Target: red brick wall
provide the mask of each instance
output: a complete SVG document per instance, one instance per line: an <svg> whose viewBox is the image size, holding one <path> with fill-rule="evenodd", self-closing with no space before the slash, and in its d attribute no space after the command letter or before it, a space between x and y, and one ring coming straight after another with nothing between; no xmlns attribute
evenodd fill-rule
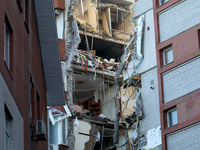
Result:
<svg viewBox="0 0 200 150"><path fill-rule="evenodd" d="M60 9L64 10L65 8L65 0L54 0L54 8L56 9Z"/></svg>
<svg viewBox="0 0 200 150"><path fill-rule="evenodd" d="M27 25L28 27L28 31L24 23L24 9L23 0L21 3L22 12L20 12L20 8L17 4L17 0L7 1L9 0L2 0L0 3L0 16L1 20L0 25L0 71L4 78L15 101L24 120L24 150L33 149L42 150L47 149L47 141L35 143L37 142L32 140L30 134L30 75L33 79L34 83L34 90L35 94L34 99L34 105L33 109L37 112L37 107L36 90L40 98L40 117L44 117L45 124L47 123L46 102L47 98L46 97L46 90L42 63L42 59L40 54L40 50L39 39L37 28L35 10L34 5L34 1L29 0L29 12L28 16L29 20ZM12 28L13 32L13 51L12 58L13 62L12 71L13 74L11 75L4 62L4 30L5 14L6 14ZM37 113L35 113L35 118L37 118ZM36 120L33 121L36 122Z"/></svg>
<svg viewBox="0 0 200 150"><path fill-rule="evenodd" d="M61 61L62 61L66 60L64 59L65 57L65 40L61 39L58 39L59 45L60 55Z"/></svg>

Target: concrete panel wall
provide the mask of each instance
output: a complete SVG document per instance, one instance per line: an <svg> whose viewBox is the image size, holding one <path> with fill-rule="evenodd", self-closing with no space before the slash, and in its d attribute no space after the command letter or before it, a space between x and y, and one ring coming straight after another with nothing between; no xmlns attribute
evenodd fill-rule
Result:
<svg viewBox="0 0 200 150"><path fill-rule="evenodd" d="M153 9L152 9L145 13L145 19L144 36L143 47L144 57L143 61L136 71L137 74L140 74L156 66L157 64L156 59L156 55L155 38L154 24Z"/></svg>
<svg viewBox="0 0 200 150"><path fill-rule="evenodd" d="M141 75L141 79L142 85L141 93L142 101L143 105L144 117L140 122L139 129L140 132L146 135L147 131L153 128L160 126L160 118L159 105L158 88L157 69L156 67ZM156 87L153 89L149 88L151 87Z"/></svg>
<svg viewBox="0 0 200 150"><path fill-rule="evenodd" d="M164 98L164 102L166 103L185 95L196 90L200 88L200 65L200 59L199 57L195 59L186 63L164 74L163 75L163 82Z"/></svg>
<svg viewBox="0 0 200 150"><path fill-rule="evenodd" d="M5 114L4 109L4 105L6 104L13 118L13 126L14 124L13 131L13 148L16 150L23 150L24 148L24 132L23 127L24 127L23 123L23 119L12 96L0 72L0 119L1 117L0 126L0 131L1 135L0 142L0 149L3 149L4 147L4 133L5 135L4 128L4 122L5 122L4 118Z"/></svg>
<svg viewBox="0 0 200 150"><path fill-rule="evenodd" d="M200 1L194 0L183 0L179 3L174 5L174 6L167 9L160 13L158 17L159 19L160 41L162 42L165 41L174 36L183 32L196 25L200 23Z"/></svg>
<svg viewBox="0 0 200 150"><path fill-rule="evenodd" d="M153 1L151 0L138 0L138 1L134 3L133 9L134 13L134 16L137 16L142 14L151 9L153 9Z"/></svg>
<svg viewBox="0 0 200 150"><path fill-rule="evenodd" d="M173 133L167 136L167 149L170 150L199 150L200 148L200 143L199 145L200 137L199 135L200 131L200 123L193 125L185 128L180 131Z"/></svg>

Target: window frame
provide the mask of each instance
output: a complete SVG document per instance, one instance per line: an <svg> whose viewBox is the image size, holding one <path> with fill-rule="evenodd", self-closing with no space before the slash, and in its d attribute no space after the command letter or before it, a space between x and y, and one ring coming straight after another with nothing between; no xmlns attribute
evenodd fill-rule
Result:
<svg viewBox="0 0 200 150"><path fill-rule="evenodd" d="M8 27L7 22L5 22L4 27L4 61L6 64L9 70L10 70L10 38L11 36L10 31Z"/></svg>
<svg viewBox="0 0 200 150"><path fill-rule="evenodd" d="M162 52L163 66L165 66L173 62L174 60L173 54L173 50L172 46L169 46L165 48L162 50ZM168 51L172 51L172 61L169 61L169 56L168 58L167 52L170 52Z"/></svg>
<svg viewBox="0 0 200 150"><path fill-rule="evenodd" d="M174 126L178 124L178 118L177 107L174 107L168 110L167 111L167 127L169 128ZM173 124L173 119L172 112L173 112L176 111L176 119L177 119L175 124Z"/></svg>
<svg viewBox="0 0 200 150"><path fill-rule="evenodd" d="M5 15L4 30L4 61L6 66L9 71L10 75L14 74L13 73L13 31L9 21L7 17L7 15Z"/></svg>
<svg viewBox="0 0 200 150"><path fill-rule="evenodd" d="M168 0L159 0L158 2L158 6L161 6L170 1Z"/></svg>

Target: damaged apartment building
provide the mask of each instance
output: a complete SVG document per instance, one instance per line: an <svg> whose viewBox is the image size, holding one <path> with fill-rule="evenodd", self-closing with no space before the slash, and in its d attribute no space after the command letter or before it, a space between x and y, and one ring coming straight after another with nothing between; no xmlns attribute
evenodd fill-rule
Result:
<svg viewBox="0 0 200 150"><path fill-rule="evenodd" d="M133 9L134 11L134 15L132 20L135 24L134 41L133 40L134 45L132 49L125 49L125 51L119 67L118 74L123 71L123 84L127 88L135 88L135 106L134 104L135 113L131 114L125 121L129 123L132 127L128 129L129 137L133 143L133 148L137 150L152 149L161 149L161 135L160 118L159 105L158 84L157 65L156 56L155 35L153 10L153 6L152 1L148 0L141 0L134 3Z"/></svg>
<svg viewBox="0 0 200 150"><path fill-rule="evenodd" d="M194 0L139 0L135 1L125 0L83 0L71 1L54 0L59 42L65 87L66 95L66 102L68 105L50 108L49 114L50 120L50 145L53 150L61 148L78 149L115 149L125 150L130 149L143 150L162 149L199 149L199 137L196 131L199 131L199 81L198 74L200 33L198 9L199 2Z"/></svg>
<svg viewBox="0 0 200 150"><path fill-rule="evenodd" d="M57 149L66 148L79 150L84 149L130 149L133 145L132 139L128 137L130 136L127 130L133 127L124 120L132 120L128 116L135 114L133 106L135 98L138 94L140 88L129 88L125 90L122 86L123 80L122 71L118 71L121 61L121 57L126 49L132 49L134 41L134 23L130 20L133 16L132 6L134 1L128 0L88 0L70 1L54 0L55 11L60 50L61 59L66 96L66 106L57 106L49 108L50 128L50 149ZM140 76L135 84L140 85ZM136 112L141 112L140 109Z"/></svg>

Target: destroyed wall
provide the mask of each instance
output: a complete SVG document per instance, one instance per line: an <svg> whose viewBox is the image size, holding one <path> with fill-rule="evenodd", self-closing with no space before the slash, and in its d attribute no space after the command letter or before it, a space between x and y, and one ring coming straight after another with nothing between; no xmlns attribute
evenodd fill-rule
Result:
<svg viewBox="0 0 200 150"><path fill-rule="evenodd" d="M131 86L127 88L127 89L123 87L121 87L121 112L122 110L121 116L122 118L120 119L124 120L127 117L131 115L134 111L134 108L133 108L135 101L135 95L134 93L135 87Z"/></svg>
<svg viewBox="0 0 200 150"><path fill-rule="evenodd" d="M83 20L87 22L91 27L89 30L91 31L95 31L96 32L97 30L98 22L97 18L98 20L98 12L96 8L97 8L97 1L95 0L81 0L81 1L76 7L75 11L76 17Z"/></svg>
<svg viewBox="0 0 200 150"><path fill-rule="evenodd" d="M87 141L88 142L90 138L90 134L91 124L88 122L80 120L78 120L78 124L76 119L75 118L75 126L76 126L74 131L75 141L74 150L83 150L85 149L85 145Z"/></svg>
<svg viewBox="0 0 200 150"><path fill-rule="evenodd" d="M139 119L138 126L135 123L129 131L129 138L133 139L135 149L142 148L154 148L161 145L161 140L160 117L159 104L158 83L157 68L156 53L155 38L154 23L153 8L152 1L140 0L135 3L133 8L134 12L134 20L136 23L136 29L135 34L133 55L135 51L138 61L135 61L133 58L129 63L126 69L124 79L129 79L135 77L141 76L141 97L143 112L143 117ZM143 28L141 31L141 25L140 20L144 21L143 22ZM134 54L133 57L134 58Z"/></svg>
<svg viewBox="0 0 200 150"><path fill-rule="evenodd" d="M142 45L143 49L144 58L141 64L136 71L137 74L140 74L149 70L150 69L155 68L153 67L157 66L156 57L155 37L154 23L153 10L153 9L149 10L144 13L144 19L145 17L144 24L144 31L143 29L144 34L143 41ZM136 2L135 4L137 4Z"/></svg>
<svg viewBox="0 0 200 150"><path fill-rule="evenodd" d="M75 11L76 17L81 26L81 30L85 30L89 32L97 33L100 35L106 35L110 37L114 37L121 40L126 40L126 41L130 39L131 35L133 35L133 29L132 31L134 24L131 22L129 22L129 19L131 19L133 15L133 13L131 10L131 4L133 3L129 2L125 7L123 4L116 5L114 1L112 2L107 3L106 1L101 2L96 0L81 0L77 6L76 7Z"/></svg>
<svg viewBox="0 0 200 150"><path fill-rule="evenodd" d="M105 89L105 93L102 94L101 109L103 114L108 118L112 120L115 120L116 119L115 108L115 104L116 90L116 86L110 86L112 87L108 87Z"/></svg>
<svg viewBox="0 0 200 150"><path fill-rule="evenodd" d="M138 75L143 73L157 66L156 57L155 37L154 22L153 9L149 10L146 10L144 14L139 14L140 17L134 16L137 18L134 18L135 22L139 18L143 18L143 29L141 30L139 30L140 26L135 32L135 48L137 52L137 48L138 50L140 45L141 53L141 58L136 61L133 59L128 65L126 70L124 74L124 79L125 81L128 77L129 79L131 75ZM137 10L134 10L134 12L138 14ZM141 38L141 42L137 39ZM136 5L138 2L135 3L135 4ZM136 6L133 8L137 8ZM131 68L135 68L134 70ZM138 7L140 7L139 4Z"/></svg>
<svg viewBox="0 0 200 150"><path fill-rule="evenodd" d="M129 146L127 144L127 140L128 140L127 136L126 136L122 134L120 135L119 136L119 140L117 145L116 143L116 148L117 146L116 150L129 150Z"/></svg>

